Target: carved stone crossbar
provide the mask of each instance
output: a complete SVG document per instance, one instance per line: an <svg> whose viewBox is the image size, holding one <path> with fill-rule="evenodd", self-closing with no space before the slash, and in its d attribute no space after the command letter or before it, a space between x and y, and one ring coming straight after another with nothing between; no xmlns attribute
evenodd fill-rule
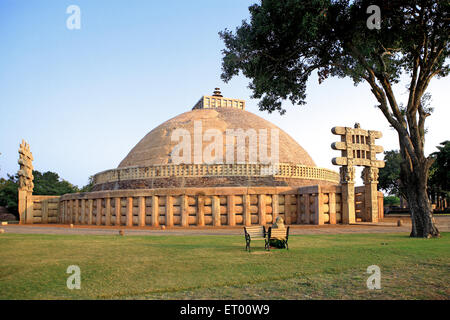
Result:
<svg viewBox="0 0 450 320"><path fill-rule="evenodd" d="M334 165L347 166L361 166L383 168L384 166L384 161L378 160L376 158L376 154L384 152L382 146L375 145L375 140L381 138L382 134L380 131L364 130L359 127L359 125L355 125L355 128L341 127L336 127L332 128L332 133L341 136L341 141L332 143L332 150L341 150L342 156L331 159Z"/></svg>

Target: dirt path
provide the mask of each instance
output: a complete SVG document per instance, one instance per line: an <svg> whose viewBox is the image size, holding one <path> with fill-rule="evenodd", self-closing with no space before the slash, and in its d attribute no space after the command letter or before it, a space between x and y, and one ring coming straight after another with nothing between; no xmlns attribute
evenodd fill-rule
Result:
<svg viewBox="0 0 450 320"><path fill-rule="evenodd" d="M242 235L242 227L191 227L187 228L175 227L162 230L159 228L146 227L102 226L83 226L77 225L71 228L67 225L52 225L14 225L0 226L0 229L4 229L6 233L25 234L43 234L100 235L113 235L118 233L118 230L124 230L127 235L227 235ZM303 234L331 234L354 233L387 233L400 232L409 233L411 230L411 225L409 219L402 218L403 224L401 227L397 227L397 222L398 218L388 218L376 224L366 223L359 223L352 225L325 225L321 226L309 225L297 225L291 226L290 233L294 235ZM450 232L450 216L436 217L437 228L442 232Z"/></svg>

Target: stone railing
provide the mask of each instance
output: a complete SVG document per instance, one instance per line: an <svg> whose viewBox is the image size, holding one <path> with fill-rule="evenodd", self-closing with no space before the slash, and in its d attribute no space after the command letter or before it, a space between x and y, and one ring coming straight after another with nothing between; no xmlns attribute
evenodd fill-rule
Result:
<svg viewBox="0 0 450 320"><path fill-rule="evenodd" d="M341 192L341 188L336 186L310 186L306 187L302 187L298 189L298 208L296 218L296 224L314 224L318 225L327 224L336 224L342 222L341 211L342 205Z"/></svg>
<svg viewBox="0 0 450 320"><path fill-rule="evenodd" d="M62 196L63 210L60 216L60 223L67 223L103 225L150 226L156 227L160 225L185 227L192 226L221 226L254 225L270 223L279 215L287 219L296 213L290 207L296 202L285 199L296 198L297 189L289 187L274 187L270 188L262 187L251 188L228 187L224 188L206 188L125 190L103 191L80 194L70 194Z"/></svg>
<svg viewBox="0 0 450 320"><path fill-rule="evenodd" d="M146 189L130 190L117 190L72 194L61 196L33 196L33 203L26 223L51 223L117 226L148 226L157 227L161 225L186 227L193 226L243 226L272 224L280 215L288 225L297 224L336 224L342 222L342 199L340 186L315 186L304 187L262 187L246 188L242 187ZM382 193L379 191L379 218L382 218ZM358 189L358 201L364 201L364 190Z"/></svg>
<svg viewBox="0 0 450 320"><path fill-rule="evenodd" d="M60 219L60 214L61 210L60 205L60 196L51 196L31 195L31 202L29 210L27 210L27 216L25 217L25 221L27 224L40 223L44 224L53 223L58 223Z"/></svg>
<svg viewBox="0 0 450 320"><path fill-rule="evenodd" d="M237 226L264 225L273 223L277 216L281 216L287 224L335 224L341 221L340 187L332 186L312 186L303 188L285 187L266 187L244 188L237 187L209 188L126 190L102 191L78 194L68 194L61 197L60 223L68 223L94 225L152 226L157 227L161 225L186 227L191 226Z"/></svg>
<svg viewBox="0 0 450 320"><path fill-rule="evenodd" d="M281 163L273 165L253 164L210 164L212 165L200 164L168 165L159 165L143 167L130 167L107 170L99 173L94 176L94 184L96 185L111 182L130 180L169 177L209 177L232 176L250 176L258 177L269 176L285 178L296 178L327 181L335 183L339 183L339 174L333 170L307 166Z"/></svg>

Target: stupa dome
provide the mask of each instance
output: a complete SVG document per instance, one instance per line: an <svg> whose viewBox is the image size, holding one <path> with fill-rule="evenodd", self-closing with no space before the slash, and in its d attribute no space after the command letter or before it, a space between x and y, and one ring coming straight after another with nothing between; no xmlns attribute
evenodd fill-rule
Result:
<svg viewBox="0 0 450 320"><path fill-rule="evenodd" d="M296 164L310 166L315 166L315 163L305 150L291 137L285 132L270 122L250 112L234 108L218 108L214 109L196 109L179 115L163 123L148 133L129 153L117 167L121 168L135 166L145 166L172 164L171 153L175 146L179 143L178 140L172 141L172 134L175 130L186 129L192 138L191 149L192 159L194 154L194 123L200 124L203 133L211 129L220 131L224 138L226 135L226 131L231 129L234 130L242 129L245 133L252 129L258 134L260 129L267 129L267 142L268 155L271 155L271 129L277 129L279 133L279 162L284 163ZM249 161L249 142L245 143L245 162ZM225 138L223 139L223 158L225 158L226 152L226 147ZM208 147L209 143L203 141L202 146L202 152Z"/></svg>

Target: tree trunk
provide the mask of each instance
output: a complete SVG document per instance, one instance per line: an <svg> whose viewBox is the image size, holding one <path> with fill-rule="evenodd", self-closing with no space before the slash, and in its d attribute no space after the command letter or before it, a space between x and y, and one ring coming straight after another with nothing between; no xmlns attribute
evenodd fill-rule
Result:
<svg viewBox="0 0 450 320"><path fill-rule="evenodd" d="M435 221L433 217L430 202L427 193L427 183L428 173L427 175L428 166L424 165L422 168L415 168L411 171L402 166L402 178L403 190L407 199L411 216L412 226L411 237L429 238L434 237L439 237L440 233L435 225Z"/></svg>

